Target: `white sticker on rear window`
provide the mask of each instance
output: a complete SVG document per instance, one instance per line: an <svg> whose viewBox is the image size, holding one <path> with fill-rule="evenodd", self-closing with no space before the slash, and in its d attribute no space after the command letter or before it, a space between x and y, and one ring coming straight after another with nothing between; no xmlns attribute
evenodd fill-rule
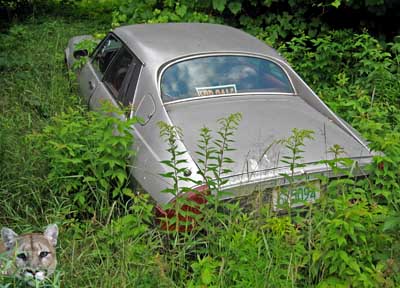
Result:
<svg viewBox="0 0 400 288"><path fill-rule="evenodd" d="M198 96L204 96L221 95L232 94L237 93L236 85L234 84L230 84L226 85L215 86L205 87L196 87L196 89Z"/></svg>

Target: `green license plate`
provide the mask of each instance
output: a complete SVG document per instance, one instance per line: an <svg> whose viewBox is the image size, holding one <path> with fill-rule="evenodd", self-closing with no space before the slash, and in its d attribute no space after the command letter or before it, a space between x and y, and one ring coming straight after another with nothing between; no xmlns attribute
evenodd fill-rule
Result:
<svg viewBox="0 0 400 288"><path fill-rule="evenodd" d="M279 210L283 209L289 205L289 202L291 207L298 207L303 205L308 202L313 202L319 198L320 185L320 181L313 181L308 183L302 183L298 184L293 187L283 186L277 188L273 190L273 195L274 207Z"/></svg>

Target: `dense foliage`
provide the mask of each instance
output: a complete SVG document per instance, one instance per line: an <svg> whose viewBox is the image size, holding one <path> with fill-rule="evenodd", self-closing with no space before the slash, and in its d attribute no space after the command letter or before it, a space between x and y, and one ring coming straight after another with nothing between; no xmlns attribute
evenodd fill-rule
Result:
<svg viewBox="0 0 400 288"><path fill-rule="evenodd" d="M400 287L400 188L399 184L400 170L400 43L395 36L399 28L397 21L391 28L379 26L380 17L396 17L398 2L373 0L359 1L259 1L221 0L176 2L167 0L124 1L96 0L14 1L0 0L0 12L13 22L1 36L0 47L0 183L0 224L21 232L39 230L48 223L55 222L60 226L59 264L58 273L45 285L58 287ZM208 205L198 204L206 216L201 218L183 209L186 200L181 199L169 207L179 212L166 225L192 225L191 220L196 218L198 225L190 231L162 231L154 221L153 204L146 194L135 193L127 179L125 158L134 157L128 148L134 140L129 137L128 128L132 123L118 120L105 113L88 112L79 102L73 74L67 72L64 66L63 51L69 38L75 35L107 31L110 27L130 23L182 22L180 21L223 23L239 27L278 49L302 77L332 109L361 132L373 149L384 153L376 157L368 179L355 179L348 170L349 177L328 183L318 204L278 217L267 207L253 203L250 209L243 210L237 203L221 203L217 197L209 197ZM219 121L218 138L206 127L199 131L199 152L201 170L209 186L218 192L232 160L228 152L234 149L236 125L242 120L240 113ZM184 151L177 151L175 143L180 128L160 124L161 136L169 145L171 159L163 161L172 171L162 176L176 180L184 178L184 170L177 166ZM305 140L312 138L313 131L293 130L293 134L282 142L293 154L283 160L297 168ZM347 164L339 147L331 147L336 159L328 164L338 170L338 163ZM19 287L16 279L0 276L0 287ZM189 188L175 186L163 192L176 194ZM353 13L353 19L341 23L340 13ZM295 186L294 175L288 174L289 183ZM43 12L52 13L52 17L44 17Z"/></svg>

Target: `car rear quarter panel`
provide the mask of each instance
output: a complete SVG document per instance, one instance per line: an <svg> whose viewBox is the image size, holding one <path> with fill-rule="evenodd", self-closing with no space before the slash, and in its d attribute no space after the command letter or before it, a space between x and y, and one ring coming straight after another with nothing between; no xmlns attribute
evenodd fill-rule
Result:
<svg viewBox="0 0 400 288"><path fill-rule="evenodd" d="M133 104L132 116L144 113L136 108L144 97L153 97L155 108L154 114L151 118L145 125L137 124L133 126L133 132L135 139L135 148L137 152L137 157L133 160L131 171L135 178L148 193L159 203L166 203L173 199L174 195L163 193L161 191L166 188L170 188L174 185L171 180L160 175L172 170L160 162L163 160L168 160L172 157L167 150L168 148L166 141L161 138L160 131L159 122L164 122L171 125L173 124L167 114L158 94L153 72L145 66L142 70L138 83L138 85ZM188 153L183 155L187 162L184 166L188 168L192 171L192 178L195 180L201 180L197 173L197 166ZM182 142L178 140L178 151L186 151L186 148ZM188 187L195 186L192 182L182 182L179 184ZM138 108L142 109L143 105Z"/></svg>
<svg viewBox="0 0 400 288"><path fill-rule="evenodd" d="M286 63L282 61L282 64L285 68L295 87L299 97L300 97L312 107L332 121L352 137L367 150L370 150L367 145L367 142L361 137L359 133L354 130L351 126L338 116L323 102L300 76Z"/></svg>

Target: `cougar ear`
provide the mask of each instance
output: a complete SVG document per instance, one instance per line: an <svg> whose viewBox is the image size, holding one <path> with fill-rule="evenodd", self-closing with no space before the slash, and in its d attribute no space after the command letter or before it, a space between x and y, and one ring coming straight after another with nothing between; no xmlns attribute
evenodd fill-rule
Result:
<svg viewBox="0 0 400 288"><path fill-rule="evenodd" d="M2 240L7 250L10 250L15 245L16 239L18 236L12 229L5 227L4 226L1 230L1 234Z"/></svg>
<svg viewBox="0 0 400 288"><path fill-rule="evenodd" d="M44 236L48 239L53 246L56 246L57 242L58 234L58 226L55 224L51 224L47 226L44 232Z"/></svg>

